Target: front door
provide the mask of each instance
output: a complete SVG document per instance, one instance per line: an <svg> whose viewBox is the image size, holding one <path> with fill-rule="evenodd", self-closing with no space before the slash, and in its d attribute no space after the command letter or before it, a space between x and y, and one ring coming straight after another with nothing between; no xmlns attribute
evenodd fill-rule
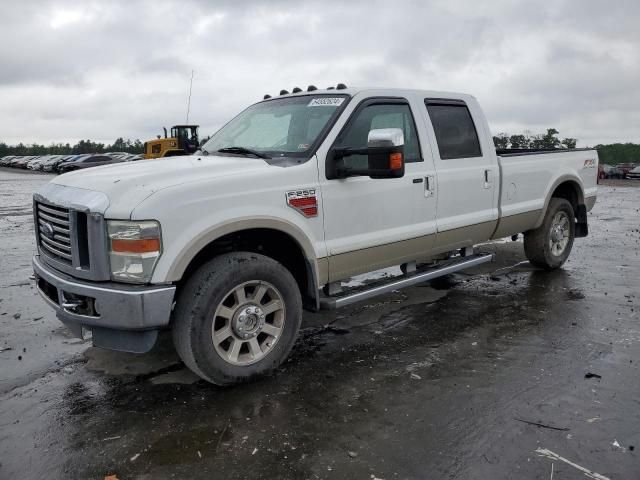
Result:
<svg viewBox="0 0 640 480"><path fill-rule="evenodd" d="M423 202L428 201L425 191L425 164L423 160L412 109L406 99L390 98L368 98L357 106L333 143L332 148L366 148L369 131L373 129L390 128L402 128L404 135L405 176L401 178L374 179L363 176L351 177L344 179L327 179L326 171L320 173L324 215L325 239L329 257L329 280L334 281L366 272L416 259L417 252L429 251L434 236L425 234L424 228L426 220ZM364 154L345 157L346 166L353 168L367 168L367 158Z"/></svg>

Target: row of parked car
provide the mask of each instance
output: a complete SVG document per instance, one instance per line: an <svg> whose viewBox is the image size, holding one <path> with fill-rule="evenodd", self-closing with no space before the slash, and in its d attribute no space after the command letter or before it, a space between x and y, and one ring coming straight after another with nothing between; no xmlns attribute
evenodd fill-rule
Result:
<svg viewBox="0 0 640 480"><path fill-rule="evenodd" d="M622 179L627 178L636 179L640 179L640 165L631 163L622 163L614 166L606 164L599 165L599 170L598 177L600 180L605 179Z"/></svg>
<svg viewBox="0 0 640 480"><path fill-rule="evenodd" d="M107 152L109 153L93 154L59 155L29 156L7 156L0 158L0 166L5 167L11 167L50 172L64 173L70 171L108 164L140 160L144 156L121 152Z"/></svg>

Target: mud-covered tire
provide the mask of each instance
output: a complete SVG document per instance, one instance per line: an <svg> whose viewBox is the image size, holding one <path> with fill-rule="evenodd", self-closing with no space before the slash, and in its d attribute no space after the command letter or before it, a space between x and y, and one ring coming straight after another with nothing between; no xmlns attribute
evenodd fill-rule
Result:
<svg viewBox="0 0 640 480"><path fill-rule="evenodd" d="M524 248L527 259L536 267L552 270L561 267L567 259L571 251L575 237L575 217L573 208L570 202L562 198L551 198L542 225L538 228L524 233ZM564 228L559 229L558 219L563 222ZM564 241L558 240L562 232Z"/></svg>
<svg viewBox="0 0 640 480"><path fill-rule="evenodd" d="M208 262L193 273L179 293L172 321L172 333L174 344L179 355L188 368L205 380L218 385L228 385L249 380L253 377L268 373L279 366L287 357L296 340L302 317L302 303L299 288L291 273L280 263L263 255L247 252L234 252L219 256ZM282 305L282 309L272 310L279 307L279 300ZM241 343L236 352L236 341Z"/></svg>

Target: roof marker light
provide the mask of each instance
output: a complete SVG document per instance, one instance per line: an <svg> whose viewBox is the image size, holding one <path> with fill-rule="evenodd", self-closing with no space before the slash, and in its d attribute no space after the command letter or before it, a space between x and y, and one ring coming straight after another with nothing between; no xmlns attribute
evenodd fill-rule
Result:
<svg viewBox="0 0 640 480"><path fill-rule="evenodd" d="M271 98L271 95L267 94L265 94L263 98L264 99L266 100L267 99Z"/></svg>
<svg viewBox="0 0 640 480"><path fill-rule="evenodd" d="M308 92L317 90L317 87L313 85L309 85L307 88L307 90Z"/></svg>
<svg viewBox="0 0 640 480"><path fill-rule="evenodd" d="M292 91L293 94L298 93L302 91L302 89L298 87L294 87Z"/></svg>
<svg viewBox="0 0 640 480"><path fill-rule="evenodd" d="M279 94L282 95L286 95L290 93L288 91L283 89L284 90L281 90Z"/></svg>
<svg viewBox="0 0 640 480"><path fill-rule="evenodd" d="M347 87L346 85L342 83L338 83L336 87L337 91L338 90L346 89Z"/></svg>

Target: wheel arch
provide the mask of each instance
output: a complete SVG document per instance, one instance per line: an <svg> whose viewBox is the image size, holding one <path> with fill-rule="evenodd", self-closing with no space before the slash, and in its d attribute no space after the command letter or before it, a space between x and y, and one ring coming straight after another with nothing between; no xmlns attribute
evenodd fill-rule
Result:
<svg viewBox="0 0 640 480"><path fill-rule="evenodd" d="M289 223L271 219L258 219L234 222L204 234L192 242L173 263L168 272L168 277L176 282L179 288L200 265L220 254L232 251L249 251L262 254L279 261L291 272L299 286L305 308L313 310L319 309L319 285L322 280L322 261L316 258L312 245L302 231Z"/></svg>
<svg viewBox="0 0 640 480"><path fill-rule="evenodd" d="M553 183L546 196L544 206L534 228L538 228L543 222L547 212L551 198L564 198L570 202L574 210L574 214L578 219L579 215L580 206L585 204L584 189L581 181L578 177L571 175L565 175L560 177Z"/></svg>

